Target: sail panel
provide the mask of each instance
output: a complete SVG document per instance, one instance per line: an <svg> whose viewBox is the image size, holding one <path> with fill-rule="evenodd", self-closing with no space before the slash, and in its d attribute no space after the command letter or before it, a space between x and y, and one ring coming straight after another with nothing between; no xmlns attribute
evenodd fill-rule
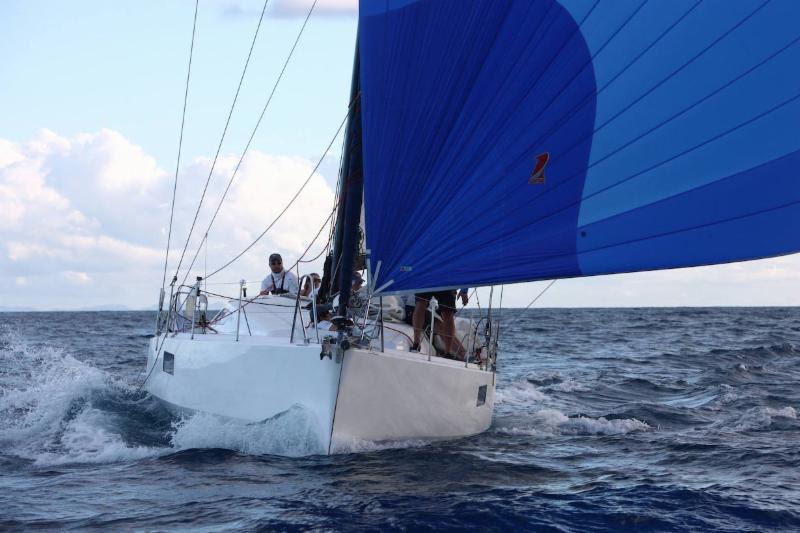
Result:
<svg viewBox="0 0 800 533"><path fill-rule="evenodd" d="M797 227L800 192L797 159L800 148L800 30L793 21L800 19L800 3L789 0L724 2L618 0L614 2L535 0L503 0L464 2L457 0L388 0L361 3L359 34L362 90L365 224L372 265L381 264L377 287L389 282L386 292L489 284L708 264L790 253L800 249L800 236L786 225Z"/></svg>

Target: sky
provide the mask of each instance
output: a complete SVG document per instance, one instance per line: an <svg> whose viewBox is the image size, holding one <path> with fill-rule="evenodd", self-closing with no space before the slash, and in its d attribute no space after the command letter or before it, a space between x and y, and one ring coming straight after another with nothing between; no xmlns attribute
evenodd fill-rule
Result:
<svg viewBox="0 0 800 533"><path fill-rule="evenodd" d="M0 283L0 308L81 309L112 306L142 309L155 307L162 280L194 8L192 0L85 1L4 0L0 5ZM214 271L251 243L270 223L310 175L310 181L295 204L250 252L208 281L208 289L235 295L235 283L244 278L254 287L266 272L266 255L278 249L291 264L310 246L308 258L318 254L327 234L310 244L332 209L341 140L339 136L325 158L325 151L346 113L356 30L357 0L319 0L210 231L207 245L197 250L225 188L239 160L308 11L312 0L270 0L184 263L198 251L191 277ZM180 166L168 278L175 270L222 135L263 4L260 0L200 0ZM544 307L759 305L797 305L800 286L800 255L745 263L557 281L535 304ZM503 305L525 307L547 284L542 282L506 287ZM321 269L319 262L308 265L308 271ZM488 300L488 289L481 292L482 303Z"/></svg>

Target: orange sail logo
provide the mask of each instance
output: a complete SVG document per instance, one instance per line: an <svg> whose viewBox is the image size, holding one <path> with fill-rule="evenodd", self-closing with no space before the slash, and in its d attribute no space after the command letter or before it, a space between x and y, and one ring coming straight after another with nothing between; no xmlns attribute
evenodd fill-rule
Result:
<svg viewBox="0 0 800 533"><path fill-rule="evenodd" d="M548 151L536 156L536 163L534 168L528 181L529 184L545 184L545 176L544 171L550 157Z"/></svg>

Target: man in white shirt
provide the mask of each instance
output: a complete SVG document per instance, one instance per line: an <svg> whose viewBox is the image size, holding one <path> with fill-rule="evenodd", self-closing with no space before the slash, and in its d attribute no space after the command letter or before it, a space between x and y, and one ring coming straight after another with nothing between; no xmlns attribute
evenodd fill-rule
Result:
<svg viewBox="0 0 800 533"><path fill-rule="evenodd" d="M297 294L299 290L298 281L296 275L289 271L284 270L281 254L273 253L269 257L270 274L262 281L260 295L273 294L275 295L289 293Z"/></svg>

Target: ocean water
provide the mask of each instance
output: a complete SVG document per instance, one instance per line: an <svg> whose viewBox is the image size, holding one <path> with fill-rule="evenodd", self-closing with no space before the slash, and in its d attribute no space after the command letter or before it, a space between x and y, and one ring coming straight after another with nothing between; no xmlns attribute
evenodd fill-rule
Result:
<svg viewBox="0 0 800 533"><path fill-rule="evenodd" d="M506 310L498 367L497 404L492 428L482 435L448 442L361 443L349 452L331 456L308 456L308 421L299 413L267 426L240 425L205 415L177 419L138 387L143 375L145 349L154 321L152 313L0 313L0 529L181 529L194 531L236 529L337 529L396 530L455 529L569 531L608 530L798 531L800 520L800 308L685 309L560 309Z"/></svg>

